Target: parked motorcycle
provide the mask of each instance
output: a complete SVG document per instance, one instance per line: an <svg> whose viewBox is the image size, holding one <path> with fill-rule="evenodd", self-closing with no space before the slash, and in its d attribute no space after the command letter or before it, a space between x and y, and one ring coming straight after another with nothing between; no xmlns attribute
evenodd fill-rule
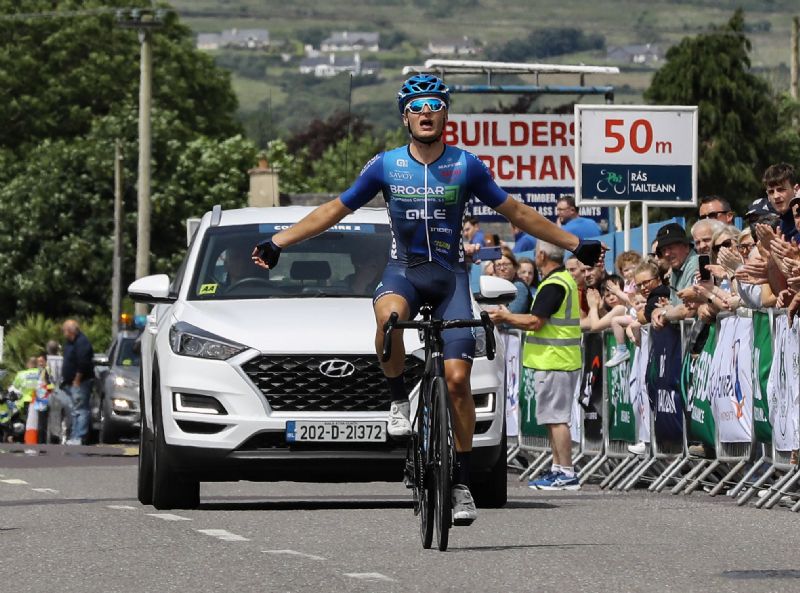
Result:
<svg viewBox="0 0 800 593"><path fill-rule="evenodd" d="M22 398L22 394L14 387L10 387L0 398L0 442L6 443L11 442L23 442L26 423L21 402Z"/></svg>

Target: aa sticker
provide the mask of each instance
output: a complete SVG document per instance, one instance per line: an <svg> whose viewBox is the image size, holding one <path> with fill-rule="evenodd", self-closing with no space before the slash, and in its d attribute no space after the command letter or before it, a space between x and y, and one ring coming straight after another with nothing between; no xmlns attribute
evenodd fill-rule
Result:
<svg viewBox="0 0 800 593"><path fill-rule="evenodd" d="M218 285L217 283L212 283L206 284L201 285L198 295L212 295L216 293Z"/></svg>

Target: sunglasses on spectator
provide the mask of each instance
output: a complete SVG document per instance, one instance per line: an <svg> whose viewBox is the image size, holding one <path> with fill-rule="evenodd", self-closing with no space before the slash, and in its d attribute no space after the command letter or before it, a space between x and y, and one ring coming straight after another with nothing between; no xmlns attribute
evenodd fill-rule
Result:
<svg viewBox="0 0 800 593"><path fill-rule="evenodd" d="M714 252L718 252L722 247L731 248L733 245L733 240L729 239L713 246L712 248Z"/></svg>
<svg viewBox="0 0 800 593"><path fill-rule="evenodd" d="M716 218L720 215L730 213L731 211L727 210L729 211L713 211L699 216L700 220L712 218Z"/></svg>
<svg viewBox="0 0 800 593"><path fill-rule="evenodd" d="M738 249L740 253L749 254L750 251L755 247L755 243L744 243L738 245Z"/></svg>
<svg viewBox="0 0 800 593"><path fill-rule="evenodd" d="M645 288L657 278L649 278L651 279L644 280L640 282L636 282L635 285L640 290Z"/></svg>
<svg viewBox="0 0 800 593"><path fill-rule="evenodd" d="M412 100L406 105L405 110L415 114L422 113L425 106L427 105L431 112L439 112L447 106L443 100L433 97L434 98L421 98Z"/></svg>

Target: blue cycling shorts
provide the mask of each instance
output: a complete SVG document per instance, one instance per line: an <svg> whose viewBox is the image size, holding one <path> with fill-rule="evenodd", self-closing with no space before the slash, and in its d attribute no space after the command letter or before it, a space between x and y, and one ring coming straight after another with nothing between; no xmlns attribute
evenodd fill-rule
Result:
<svg viewBox="0 0 800 593"><path fill-rule="evenodd" d="M400 295L408 302L411 320L415 317L424 303L432 305L434 318L447 319L470 319L474 317L472 309L469 288L469 279L466 272L448 270L434 262L426 262L411 266L389 263L374 293L373 303L383 297L390 294ZM463 360L471 363L475 354L475 343L474 328L454 328L445 330L442 335L444 344L444 358Z"/></svg>

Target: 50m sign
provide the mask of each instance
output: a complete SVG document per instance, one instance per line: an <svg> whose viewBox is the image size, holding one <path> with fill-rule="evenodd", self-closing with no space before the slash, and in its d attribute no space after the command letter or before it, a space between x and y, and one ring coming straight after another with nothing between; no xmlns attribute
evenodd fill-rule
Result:
<svg viewBox="0 0 800 593"><path fill-rule="evenodd" d="M664 206L683 206L696 204L697 180L697 108L680 106L576 106L576 132L575 153L576 193L579 200L600 204L617 204L636 201Z"/></svg>

